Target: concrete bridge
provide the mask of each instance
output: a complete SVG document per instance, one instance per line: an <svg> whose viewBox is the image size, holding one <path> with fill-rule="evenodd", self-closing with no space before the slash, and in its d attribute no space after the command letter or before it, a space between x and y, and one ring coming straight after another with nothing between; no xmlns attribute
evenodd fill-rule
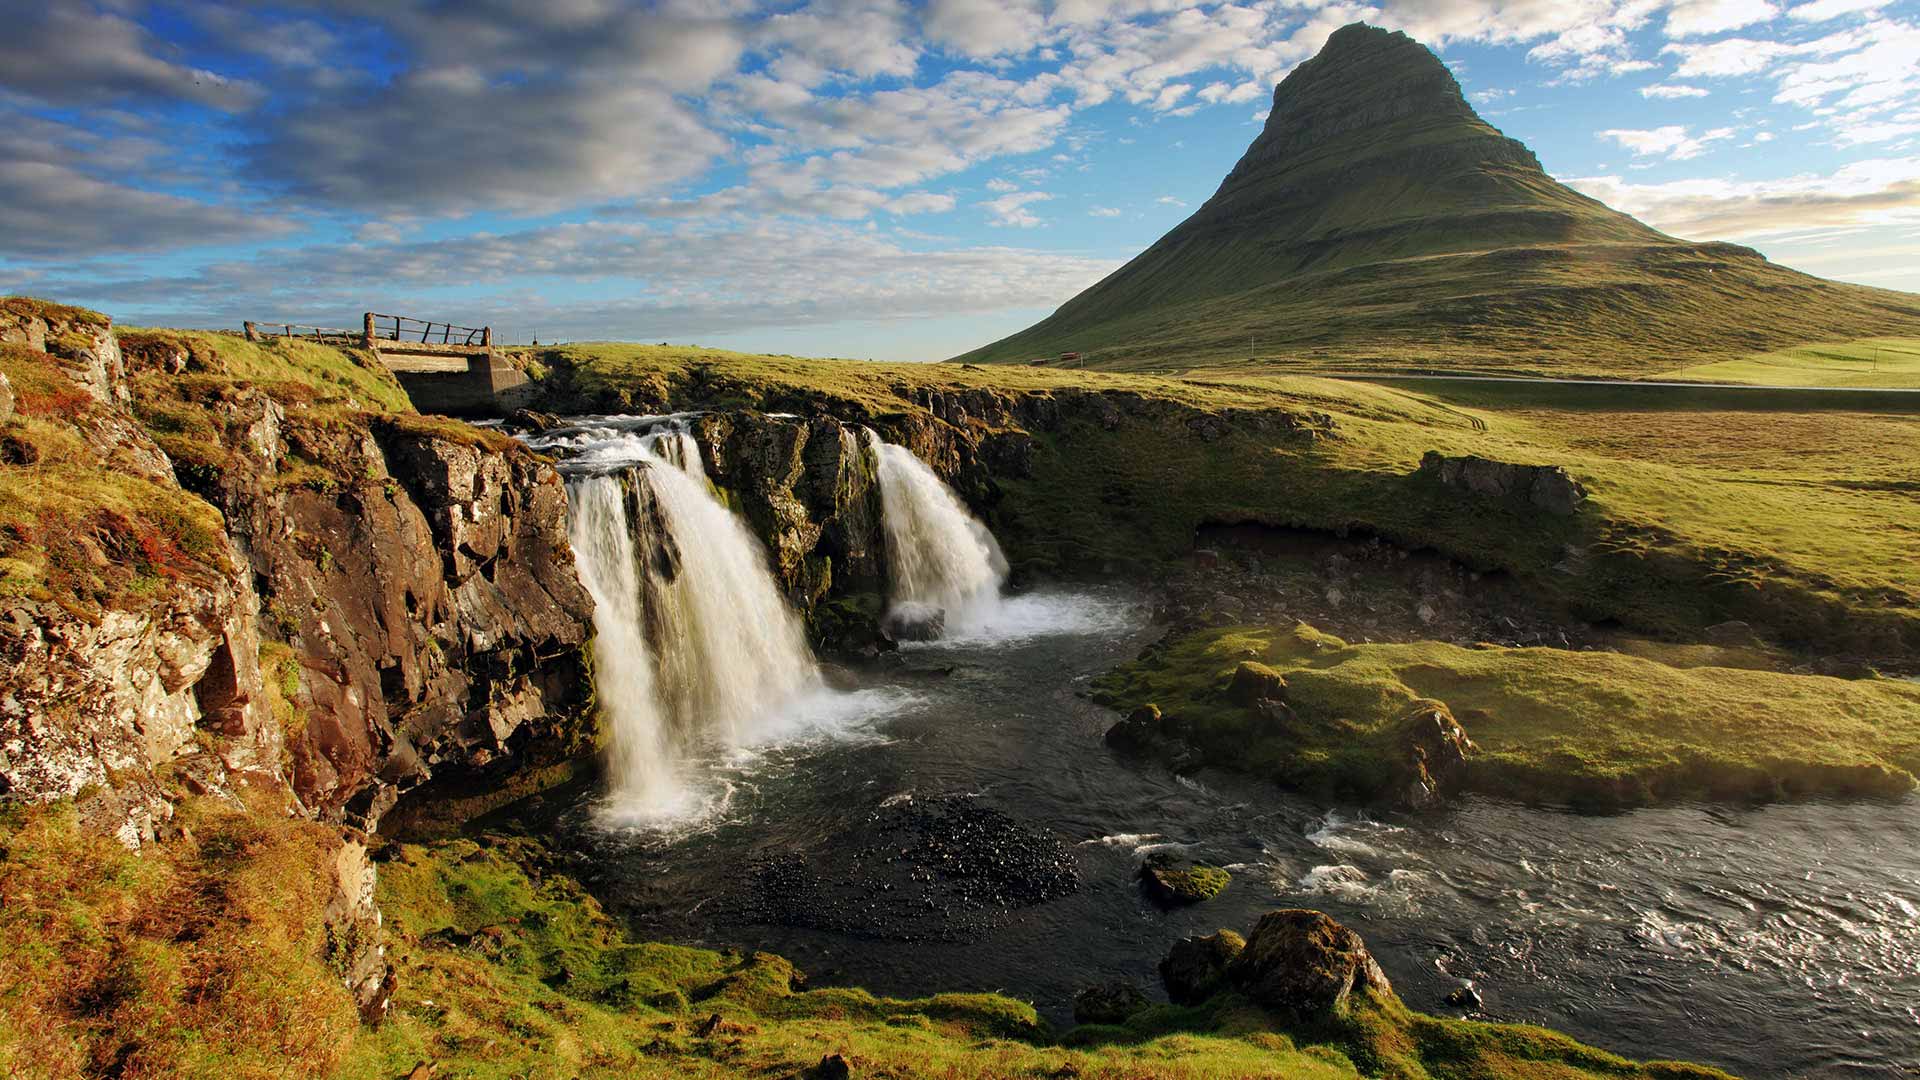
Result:
<svg viewBox="0 0 1920 1080"><path fill-rule="evenodd" d="M292 337L369 349L392 372L420 411L465 417L500 416L514 409L527 394L528 376L494 352L490 327L471 327L367 311L360 331L285 324L244 323L246 338L256 341L271 337Z"/></svg>

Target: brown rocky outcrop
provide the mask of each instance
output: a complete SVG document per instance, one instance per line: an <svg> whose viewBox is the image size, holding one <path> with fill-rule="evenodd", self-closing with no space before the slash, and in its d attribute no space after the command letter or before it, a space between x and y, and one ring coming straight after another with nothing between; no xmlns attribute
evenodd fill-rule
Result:
<svg viewBox="0 0 1920 1080"><path fill-rule="evenodd" d="M213 514L175 486L169 459L131 416L125 362L105 320L90 312L10 298L0 312L0 338L15 350L8 360L38 384L37 422L69 429L88 458L64 463L90 475L117 477L92 499L68 491L32 492L44 508L40 520L8 526L9 555L45 564L46 581L25 580L0 612L0 792L32 801L74 798L84 821L134 847L153 837L173 811L156 771L169 766L190 789L223 796L245 780L279 782L280 734L262 709L249 583L224 543L196 544L192 538L213 536ZM9 474L7 483L60 488L72 483L62 474ZM31 449L33 430L22 428L7 437Z"/></svg>
<svg viewBox="0 0 1920 1080"><path fill-rule="evenodd" d="M1392 986L1358 934L1323 913L1314 910L1290 909L1270 912L1262 917L1226 970L1226 978L1233 987L1266 1008L1308 1019L1345 1015L1354 995L1369 992L1391 996Z"/></svg>
<svg viewBox="0 0 1920 1080"><path fill-rule="evenodd" d="M1562 517L1573 515L1586 497L1586 489L1561 466L1515 464L1474 456L1449 457L1429 450L1422 459L1417 475L1447 487L1491 499L1501 499L1528 506Z"/></svg>
<svg viewBox="0 0 1920 1080"><path fill-rule="evenodd" d="M583 647L590 634L591 602L575 575L566 539L564 491L554 468L518 448L377 416L345 424L289 416L252 391L207 403L232 438L228 468L196 486L223 511L259 587L265 639L288 647L287 702L297 730L290 738L293 789L314 813L372 830L398 797L443 769L481 770L493 766L536 728L577 727L592 691Z"/></svg>
<svg viewBox="0 0 1920 1080"><path fill-rule="evenodd" d="M859 427L825 417L799 418L741 410L702 415L693 428L712 480L731 494L732 500L768 548L778 575L794 602L809 610L831 592L841 595L882 590L885 574L881 505L874 464Z"/></svg>
<svg viewBox="0 0 1920 1080"><path fill-rule="evenodd" d="M137 389L106 319L90 312L10 298L0 312L7 366L33 382L37 427L0 432L31 451L50 422L70 428L93 457L83 472L120 478L98 495L89 487L47 521L9 526L0 544L49 576L0 609L0 791L34 800L77 797L86 820L134 845L159 830L180 790L229 797L239 785L288 785L310 814L372 830L398 796L438 772L499 773L521 744L541 734L588 745L590 600L575 576L566 538L564 491L552 466L504 439L400 414L364 414L232 381L175 382L170 374L202 362L142 338ZM177 458L165 453L142 421L156 424ZM8 483L59 483L10 473Z"/></svg>

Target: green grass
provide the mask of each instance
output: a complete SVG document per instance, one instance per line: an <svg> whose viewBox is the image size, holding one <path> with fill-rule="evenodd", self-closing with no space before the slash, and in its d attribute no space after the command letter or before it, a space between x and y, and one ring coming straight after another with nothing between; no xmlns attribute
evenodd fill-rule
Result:
<svg viewBox="0 0 1920 1080"><path fill-rule="evenodd" d="M81 828L68 804L40 808L0 807L0 1074L27 1080L113 1075L128 1080L219 1080L326 1075L336 1069L359 1024L354 1008L326 960L321 912L329 896L337 830L262 804L249 813L209 804L186 805L179 821L193 833L136 854Z"/></svg>
<svg viewBox="0 0 1920 1080"><path fill-rule="evenodd" d="M116 337L133 366L142 367L142 357L186 353L188 374L223 377L234 382L257 385L289 403L334 405L358 411L413 413L413 407L394 375L369 352L357 348L320 344L299 339L269 338L253 343L238 335L221 332L123 327L116 330Z"/></svg>
<svg viewBox="0 0 1920 1080"><path fill-rule="evenodd" d="M1661 379L1787 386L1920 388L1920 338L1880 338L1806 345L1736 359L1691 366L1659 375Z"/></svg>
<svg viewBox="0 0 1920 1080"><path fill-rule="evenodd" d="M1292 628L1236 627L1196 630L1165 643L1098 681L1101 697L1124 710L1153 703L1214 760L1237 765L1296 788L1351 797L1374 798L1403 755L1407 718L1438 705L1448 709L1478 746L1467 775L1471 789L1503 796L1561 802L1633 804L1693 796L1740 797L1819 793L1896 793L1910 789L1920 771L1920 687L1889 679L1849 680L1710 666L1678 667L1623 653L1457 646L1442 643L1350 644L1300 624ZM1235 667L1249 660L1269 665L1283 677L1294 721L1273 723L1231 698L1224 690Z"/></svg>
<svg viewBox="0 0 1920 1080"><path fill-rule="evenodd" d="M173 582L224 571L229 555L220 516L212 507L165 482L149 479L116 460L104 459L86 433L113 421L106 408L73 386L49 355L13 346L0 346L0 368L17 392L17 415L0 427L10 453L32 460L0 468L0 595L56 602L75 611L96 612L103 607L134 607L165 601Z"/></svg>

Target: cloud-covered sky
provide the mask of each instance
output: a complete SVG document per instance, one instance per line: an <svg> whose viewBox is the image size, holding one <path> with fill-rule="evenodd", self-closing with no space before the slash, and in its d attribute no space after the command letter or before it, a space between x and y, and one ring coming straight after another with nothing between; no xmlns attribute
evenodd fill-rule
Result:
<svg viewBox="0 0 1920 1080"><path fill-rule="evenodd" d="M797 353L935 360L1021 328L1126 260L1203 202L1258 131L1275 84L1342 24L1361 19L1414 34L1449 62L1483 116L1534 148L1553 175L1681 237L1742 241L1811 273L1920 292L1920 0L1240 0L780 0L339 0L324 2L0 0L0 288L97 306L128 322L235 327L242 318L351 326L367 308L494 325L506 340L670 340Z"/></svg>

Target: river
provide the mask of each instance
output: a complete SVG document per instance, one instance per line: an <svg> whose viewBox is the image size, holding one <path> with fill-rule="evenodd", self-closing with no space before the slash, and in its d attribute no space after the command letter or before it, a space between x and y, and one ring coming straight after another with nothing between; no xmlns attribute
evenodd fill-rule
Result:
<svg viewBox="0 0 1920 1080"><path fill-rule="evenodd" d="M669 827L611 828L597 804L584 803L563 819L575 842L600 855L594 890L644 936L716 947L768 949L791 958L819 984L848 983L894 995L994 989L1031 1001L1055 1023L1069 1021L1073 993L1094 981L1126 977L1157 993L1154 965L1176 939L1226 926L1245 932L1261 912L1283 906L1317 906L1361 931L1409 1005L1435 1013L1462 978L1477 983L1491 1019L1538 1023L1633 1057L1701 1060L1753 1077L1913 1075L1920 1053L1920 802L1799 802L1753 807L1686 805L1608 815L1574 814L1475 797L1428 814L1377 813L1313 804L1253 779L1209 771L1185 778L1107 750L1100 736L1115 717L1081 697L1091 677L1134 655L1154 635L1135 596L1120 591L1042 592L1013 599L997 623L965 640L910 647L897 667L839 678L853 707L750 750L715 751L691 763L704 812ZM1231 868L1234 882L1216 901L1169 912L1151 904L1134 881L1143 852L1169 849ZM1011 908L996 902L1025 887L996 879L976 888L943 880L940 842L897 861L893 851L957 822L960 832L1045 882ZM1060 861L1078 887L1046 877Z"/></svg>

